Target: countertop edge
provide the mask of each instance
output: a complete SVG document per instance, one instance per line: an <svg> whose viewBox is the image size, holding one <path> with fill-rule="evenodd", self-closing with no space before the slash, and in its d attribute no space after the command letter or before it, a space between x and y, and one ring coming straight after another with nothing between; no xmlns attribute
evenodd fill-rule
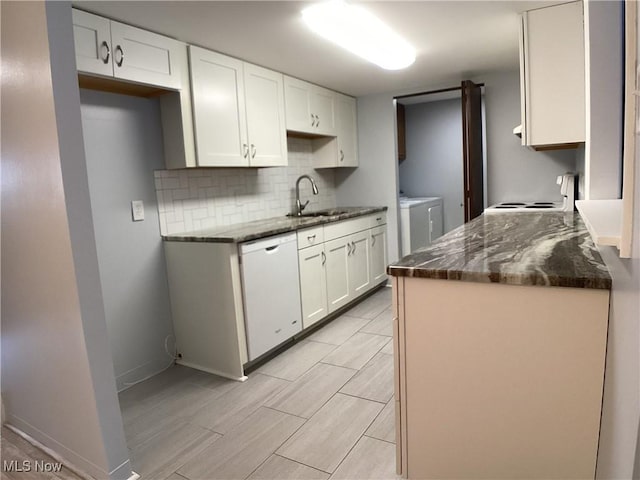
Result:
<svg viewBox="0 0 640 480"><path fill-rule="evenodd" d="M481 216L455 229L436 240L432 245L418 250L388 266L386 271L389 276L462 281L480 283L499 283L507 285L561 287L602 290L611 290L613 282L609 271L580 216L577 212L569 214L565 213L542 212Z"/></svg>
<svg viewBox="0 0 640 480"><path fill-rule="evenodd" d="M592 289L599 290L612 290L612 278L596 278L555 276L544 278L538 275L530 274L511 274L507 275L482 272L466 272L458 270L452 271L418 269L414 268L389 265L386 270L387 275L396 277L419 278L438 280L459 281L478 283L489 283L510 285L551 287Z"/></svg>
<svg viewBox="0 0 640 480"><path fill-rule="evenodd" d="M238 243L255 240L272 236L350 219L387 211L388 207L382 206L380 207L336 207L340 208L349 208L354 210L336 215L313 217L274 217L253 222L249 222L221 227L220 232L207 234L206 230L202 230L177 234L162 235L162 240L172 242L194 242L217 243ZM233 233L234 230L246 229L250 230L253 224L255 224L255 231L250 233ZM276 225L277 222L281 222L288 218L292 223ZM273 225L269 226L268 221L273 221ZM225 233L225 228L230 233Z"/></svg>

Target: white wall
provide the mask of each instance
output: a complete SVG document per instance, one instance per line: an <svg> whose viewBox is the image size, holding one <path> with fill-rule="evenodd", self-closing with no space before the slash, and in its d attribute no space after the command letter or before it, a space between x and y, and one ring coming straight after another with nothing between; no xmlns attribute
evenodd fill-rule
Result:
<svg viewBox="0 0 640 480"><path fill-rule="evenodd" d="M166 350L173 351L174 342L164 250L160 233L153 171L164 168L159 106L158 98L150 99L86 90L81 90L82 125L100 274L109 338L118 391L166 368L172 363L172 358ZM130 204L131 200L143 200L145 209L145 221L133 222Z"/></svg>
<svg viewBox="0 0 640 480"><path fill-rule="evenodd" d="M444 220L444 233L464 224L464 194L462 115L461 98L405 106L406 144L406 159L399 164L399 187L408 197L432 196L443 196Z"/></svg>
<svg viewBox="0 0 640 480"><path fill-rule="evenodd" d="M388 263L396 261L400 255L398 222L398 167L396 143L395 108L393 101L393 94L379 94L357 98L359 165L358 169L337 169L336 174L336 203L343 206L358 205L388 206L387 219Z"/></svg>
<svg viewBox="0 0 640 480"><path fill-rule="evenodd" d="M489 205L505 201L536 201L561 200L560 190L556 183L557 176L575 169L576 150L563 150L544 152L536 152L522 146L520 138L512 134L513 127L520 124L520 96L519 71L513 71L484 75L477 80L485 82L486 133L487 145L488 201Z"/></svg>
<svg viewBox="0 0 640 480"><path fill-rule="evenodd" d="M105 334L104 313L100 291L81 135L78 91L75 73L70 3L2 2L2 212L2 389L8 422L31 436L96 478L126 478L131 473Z"/></svg>
<svg viewBox="0 0 640 480"><path fill-rule="evenodd" d="M336 207L334 169L313 169L310 139L288 137L288 167L251 169L241 168L201 168L186 170L160 170L155 173L161 228L162 234L168 234L282 216L295 210L295 184L300 175L306 174L312 177L318 186L319 194L313 195L309 181L303 180L300 185L301 201L310 200L307 211Z"/></svg>

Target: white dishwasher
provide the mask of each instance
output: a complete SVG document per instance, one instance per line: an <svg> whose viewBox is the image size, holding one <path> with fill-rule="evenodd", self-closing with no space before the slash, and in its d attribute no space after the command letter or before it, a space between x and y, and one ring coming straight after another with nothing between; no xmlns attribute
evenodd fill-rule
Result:
<svg viewBox="0 0 640 480"><path fill-rule="evenodd" d="M249 361L253 360L291 337L302 329L298 262L297 238L295 233L277 236L240 244L240 248L244 309L248 354Z"/></svg>

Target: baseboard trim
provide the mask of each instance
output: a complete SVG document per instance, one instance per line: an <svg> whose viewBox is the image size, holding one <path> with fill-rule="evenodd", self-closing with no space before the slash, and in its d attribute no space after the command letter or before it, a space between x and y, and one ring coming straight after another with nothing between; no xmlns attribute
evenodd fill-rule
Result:
<svg viewBox="0 0 640 480"><path fill-rule="evenodd" d="M176 363L183 366L207 372L221 377L226 378L237 381L242 382L246 381L249 378L245 375L240 377L231 375L229 374L194 363L177 359Z"/></svg>
<svg viewBox="0 0 640 480"><path fill-rule="evenodd" d="M57 462L62 464L78 476L86 480L96 480L95 478L88 474L71 462L37 440L28 434L8 422L4 426L31 444L51 457Z"/></svg>

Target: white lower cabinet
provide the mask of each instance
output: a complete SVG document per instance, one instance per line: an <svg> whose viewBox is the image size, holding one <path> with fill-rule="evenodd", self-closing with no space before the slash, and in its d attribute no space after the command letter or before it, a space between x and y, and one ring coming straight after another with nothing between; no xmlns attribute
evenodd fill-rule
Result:
<svg viewBox="0 0 640 480"><path fill-rule="evenodd" d="M327 294L326 263L326 257L323 244L320 244L299 250L299 271L302 311L302 318L303 328L307 328L326 316L328 313Z"/></svg>
<svg viewBox="0 0 640 480"><path fill-rule="evenodd" d="M386 219L384 214L329 224L324 229L316 227L298 232L300 280L302 306L303 328L306 328L339 309L375 286L386 280ZM324 242L309 244L312 238L315 242L327 238Z"/></svg>
<svg viewBox="0 0 640 480"><path fill-rule="evenodd" d="M331 313L345 305L351 300L350 290L349 267L351 245L350 247L349 237L342 237L325 243L326 262L327 272L326 276L327 284L328 312Z"/></svg>
<svg viewBox="0 0 640 480"><path fill-rule="evenodd" d="M376 285L386 279L387 254L386 235L386 225L382 225L371 229L370 234L371 241L370 254L370 273L372 286Z"/></svg>
<svg viewBox="0 0 640 480"><path fill-rule="evenodd" d="M372 281L370 267L370 230L366 230L352 235L349 237L351 248L350 254L348 259L349 279L349 289L350 299L356 298L361 294L369 290L372 285Z"/></svg>
<svg viewBox="0 0 640 480"><path fill-rule="evenodd" d="M244 369L248 363L300 332L300 312L302 319L302 330L309 327L386 280L386 220L384 212L300 230L295 240L286 235L278 240L274 238L241 244L194 241L164 241L173 322L179 364L236 380L245 380Z"/></svg>

